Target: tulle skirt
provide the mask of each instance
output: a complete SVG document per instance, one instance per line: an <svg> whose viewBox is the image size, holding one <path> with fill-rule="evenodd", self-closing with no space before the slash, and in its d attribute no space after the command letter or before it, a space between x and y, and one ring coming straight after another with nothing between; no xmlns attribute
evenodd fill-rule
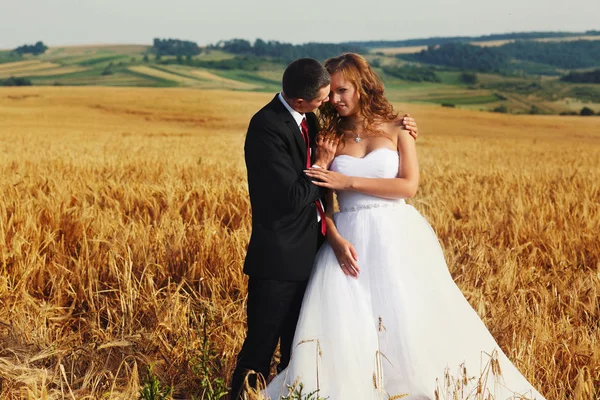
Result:
<svg viewBox="0 0 600 400"><path fill-rule="evenodd" d="M318 397L332 400L351 399L435 399L437 390L440 399L451 398L448 394L456 390L465 398L475 398L476 393L496 399L543 399L508 359L454 282L448 271L437 237L428 223L412 206L401 203L335 213L336 226L341 235L355 246L359 259L360 274L358 278L348 277L342 271L330 246L325 244L317 255L313 272L306 291L297 327L289 366L268 385L267 392L271 399L279 399L292 389L305 395L316 391Z"/></svg>

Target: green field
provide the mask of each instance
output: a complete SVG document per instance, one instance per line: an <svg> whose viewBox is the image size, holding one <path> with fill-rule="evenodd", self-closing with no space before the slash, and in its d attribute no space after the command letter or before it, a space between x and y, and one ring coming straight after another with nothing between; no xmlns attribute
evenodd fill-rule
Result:
<svg viewBox="0 0 600 400"><path fill-rule="evenodd" d="M286 64L275 61L263 60L240 69L229 69L212 66L211 62L235 59L235 55L224 51L211 49L178 64L174 56L163 56L159 61L151 52L151 47L142 45L97 45L87 46L53 47L40 56L27 55L20 57L8 51L0 51L0 82L11 77L27 78L35 86L120 86L143 87L185 87L201 89L220 89L265 92L279 91L281 76ZM420 66L374 50L372 54L366 55L384 81L387 95L392 101L428 103L472 109L491 110L501 107L512 113L527 113L534 109L539 113L557 114L563 112L577 112L585 105L600 113L600 84L570 84L559 81L556 76L527 75L527 70L541 69L539 65L521 63L514 68L523 70L518 74L507 76L489 73L477 73L477 82L473 84L463 83L460 78L461 71L436 67L434 71L440 82L417 82L400 79L383 71L383 66ZM205 68L189 65L201 63L211 66Z"/></svg>

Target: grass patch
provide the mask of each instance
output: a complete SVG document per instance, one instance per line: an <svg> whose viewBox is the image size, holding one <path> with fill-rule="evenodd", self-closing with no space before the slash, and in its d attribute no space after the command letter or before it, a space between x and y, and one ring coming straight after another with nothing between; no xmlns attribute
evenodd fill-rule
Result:
<svg viewBox="0 0 600 400"><path fill-rule="evenodd" d="M442 104L443 103L448 103L456 105L473 105L484 104L496 102L500 99L494 93L494 95L473 96L469 97L459 97L439 98L431 99L430 102Z"/></svg>
<svg viewBox="0 0 600 400"><path fill-rule="evenodd" d="M114 62L118 60L126 60L130 59L121 55L109 55L111 56L106 56L94 58L78 62L79 65L86 66L92 66L105 63Z"/></svg>
<svg viewBox="0 0 600 400"><path fill-rule="evenodd" d="M257 91L275 91L280 90L281 85L281 81L276 81L265 77L257 75L256 73L244 71L234 70L211 70L212 73L221 77L234 80L253 85L258 85Z"/></svg>
<svg viewBox="0 0 600 400"><path fill-rule="evenodd" d="M14 62L23 60L23 57L22 57L18 55L11 52L13 51L0 51L0 64Z"/></svg>
<svg viewBox="0 0 600 400"><path fill-rule="evenodd" d="M442 83L450 85L464 85L464 83L460 81L460 76L461 72L457 71L436 71L437 76L440 78L441 82Z"/></svg>
<svg viewBox="0 0 600 400"><path fill-rule="evenodd" d="M144 79L149 84L141 84L135 86L141 86L162 87L170 87L177 86L177 84L170 80L158 77L148 75L135 71L131 70L127 70L122 73L129 75Z"/></svg>

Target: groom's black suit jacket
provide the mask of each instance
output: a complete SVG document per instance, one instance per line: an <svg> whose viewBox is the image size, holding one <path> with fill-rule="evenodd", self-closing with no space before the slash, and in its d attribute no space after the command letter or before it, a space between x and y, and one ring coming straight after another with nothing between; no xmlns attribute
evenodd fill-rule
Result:
<svg viewBox="0 0 600 400"><path fill-rule="evenodd" d="M307 280L310 274L319 242L320 226L317 222L316 200L323 197L325 190L313 184L303 171L306 167L306 147L299 128L293 117L276 95L273 100L254 115L250 122L245 143L245 156L252 213L252 232L245 261L244 272L252 278L292 281ZM306 117L314 155L315 137L318 131L318 122L314 113L307 113Z"/></svg>

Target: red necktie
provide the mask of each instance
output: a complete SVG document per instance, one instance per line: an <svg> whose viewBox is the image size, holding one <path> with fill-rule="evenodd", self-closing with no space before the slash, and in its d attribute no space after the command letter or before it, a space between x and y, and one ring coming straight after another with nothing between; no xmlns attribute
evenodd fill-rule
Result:
<svg viewBox="0 0 600 400"><path fill-rule="evenodd" d="M311 168L311 162L310 151L311 153L310 145L310 141L308 128L305 116L301 122L300 126L304 141L306 145L306 168L309 169ZM321 232L325 237L326 231L326 226L325 215L323 207L321 202L318 200L314 203L316 203L316 207L320 217L321 227Z"/></svg>

